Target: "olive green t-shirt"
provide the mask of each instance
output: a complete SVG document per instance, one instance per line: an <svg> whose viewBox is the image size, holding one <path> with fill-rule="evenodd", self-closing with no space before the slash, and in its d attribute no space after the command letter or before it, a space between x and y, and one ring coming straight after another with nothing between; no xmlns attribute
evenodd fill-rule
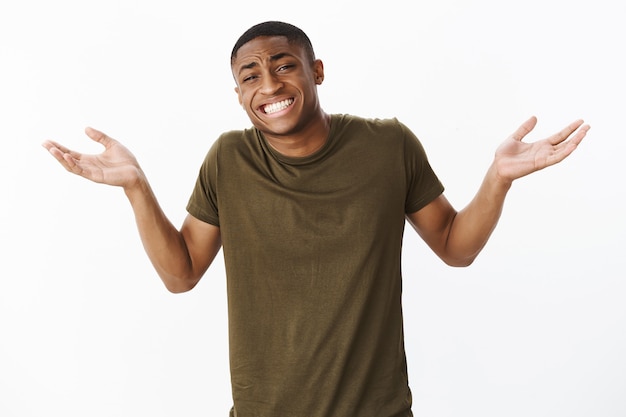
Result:
<svg viewBox="0 0 626 417"><path fill-rule="evenodd" d="M410 130L396 119L362 119L352 115L331 115L330 133L325 145L312 155L301 158L285 157L270 147L260 132L255 128L225 133L212 146L202 166L187 209L196 218L220 227L227 278L230 362L234 406L230 416L241 417L400 417L412 415L404 346L401 300L401 252L406 213L418 211L442 193L443 187L431 168L421 144Z"/></svg>

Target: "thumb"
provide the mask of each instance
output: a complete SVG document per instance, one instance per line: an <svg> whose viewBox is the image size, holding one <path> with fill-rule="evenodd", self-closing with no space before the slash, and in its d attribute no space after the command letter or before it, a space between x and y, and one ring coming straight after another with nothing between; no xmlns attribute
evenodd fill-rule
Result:
<svg viewBox="0 0 626 417"><path fill-rule="evenodd" d="M532 116L519 127L511 136L511 138L517 141L521 141L527 134L533 130L537 123L537 118L534 116Z"/></svg>
<svg viewBox="0 0 626 417"><path fill-rule="evenodd" d="M91 139L101 144L108 149L114 140L104 133L91 127L86 127L85 130L86 135Z"/></svg>

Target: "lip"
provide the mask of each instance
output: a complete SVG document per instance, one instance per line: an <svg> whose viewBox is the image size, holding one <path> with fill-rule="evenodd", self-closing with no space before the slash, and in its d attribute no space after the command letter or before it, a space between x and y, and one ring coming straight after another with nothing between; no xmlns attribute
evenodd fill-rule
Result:
<svg viewBox="0 0 626 417"><path fill-rule="evenodd" d="M273 117L281 115L290 110L296 102L295 97L290 96L286 97L276 98L270 101L264 102L257 107L257 111L264 117ZM286 100L290 100L292 101L288 106L283 109L270 114L267 114L264 109L269 105L279 103Z"/></svg>

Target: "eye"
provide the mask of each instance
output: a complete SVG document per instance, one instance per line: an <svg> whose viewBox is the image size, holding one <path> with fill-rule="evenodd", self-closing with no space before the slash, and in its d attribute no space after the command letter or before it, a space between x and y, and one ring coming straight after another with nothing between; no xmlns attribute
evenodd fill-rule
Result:
<svg viewBox="0 0 626 417"><path fill-rule="evenodd" d="M258 78L258 76L256 75L247 75L249 76L245 76L242 80L242 82L249 82L254 80Z"/></svg>
<svg viewBox="0 0 626 417"><path fill-rule="evenodd" d="M290 69L294 67L294 65L290 64L286 64L284 65L280 65L282 66L278 67L277 72L283 72Z"/></svg>

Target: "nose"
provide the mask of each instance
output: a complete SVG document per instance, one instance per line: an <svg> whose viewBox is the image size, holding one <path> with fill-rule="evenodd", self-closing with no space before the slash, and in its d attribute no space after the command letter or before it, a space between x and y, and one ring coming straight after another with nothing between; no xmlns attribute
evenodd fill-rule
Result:
<svg viewBox="0 0 626 417"><path fill-rule="evenodd" d="M283 87L283 83L272 73L268 73L263 76L261 90L262 93L268 95L272 95L274 94Z"/></svg>

